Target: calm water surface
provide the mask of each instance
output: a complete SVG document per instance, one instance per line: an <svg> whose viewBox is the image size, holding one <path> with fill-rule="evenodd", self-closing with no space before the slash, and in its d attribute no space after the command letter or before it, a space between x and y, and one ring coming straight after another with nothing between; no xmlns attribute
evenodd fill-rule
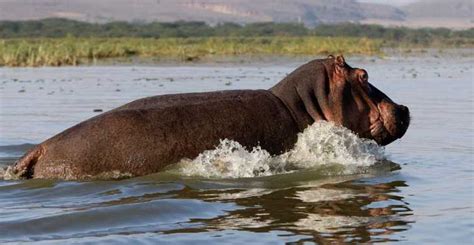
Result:
<svg viewBox="0 0 474 245"><path fill-rule="evenodd" d="M390 159L400 164L401 170L374 174L326 177L314 170L258 178L238 179L209 179L184 177L165 173L119 181L75 182L40 180L16 181L0 181L0 243L110 243L138 241L147 242L257 244L295 242L321 243L330 242L383 242L457 244L472 244L474 239L473 140L474 116L472 55L462 58L447 55L440 58L430 57L391 57L384 59L348 58L349 64L367 69L372 83L387 94L395 101L409 106L412 114L412 124L404 138L386 147ZM204 65L194 66L135 66L52 68L0 68L0 166L8 166L33 144L38 143L74 124L97 114L96 109L105 111L135 99L158 94L248 88L269 88L301 63L291 61L277 64Z"/></svg>

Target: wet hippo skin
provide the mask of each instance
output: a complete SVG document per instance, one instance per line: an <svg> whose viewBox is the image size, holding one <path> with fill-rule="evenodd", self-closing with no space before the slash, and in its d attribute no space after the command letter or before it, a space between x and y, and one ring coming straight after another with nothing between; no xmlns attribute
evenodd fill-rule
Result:
<svg viewBox="0 0 474 245"><path fill-rule="evenodd" d="M258 145L272 154L278 154L291 149L296 141L298 133L317 120L327 120L346 127L363 137L373 139L382 144L387 144L400 137L405 133L409 123L409 115L408 108L394 103L384 94L368 83L368 76L365 70L349 67L342 56L330 57L326 59L314 60L300 67L269 90L241 90L154 96L135 101L82 122L43 142L28 152L9 169L11 175L27 178L89 179L111 172L125 173L129 176L137 176L155 173L183 158L194 158L204 151L215 148L221 139L230 139L238 142L249 149Z"/></svg>

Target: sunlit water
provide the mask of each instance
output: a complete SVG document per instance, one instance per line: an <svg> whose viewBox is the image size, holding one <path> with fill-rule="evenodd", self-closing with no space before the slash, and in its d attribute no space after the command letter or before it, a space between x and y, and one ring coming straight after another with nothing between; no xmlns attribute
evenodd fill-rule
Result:
<svg viewBox="0 0 474 245"><path fill-rule="evenodd" d="M360 172L335 172L330 168L319 168L327 158L308 158L304 151L293 152L294 162L304 162L310 166L271 172L271 163L282 161L261 151L245 150L231 142L225 142L214 151L206 152L196 159L184 160L175 170L148 176L118 181L72 182L41 180L15 181L0 181L0 243L30 242L49 243L127 242L224 243L243 244L247 243L304 242L314 243L335 242L363 242L450 243L471 244L474 236L473 143L473 119L474 113L472 55L463 58L447 55L440 58L427 56L421 57L391 57L384 59L348 59L349 64L367 69L372 83L387 94L395 101L409 106L412 116L411 126L404 138L386 147L350 153L352 164L364 166L379 156L401 164L401 170L391 172L386 169ZM180 66L135 66L56 68L0 68L0 167L10 164L32 145L17 145L38 143L70 126L97 114L96 109L108 110L135 99L151 95L228 89L269 88L302 62L290 61L276 64L243 64ZM307 137L303 145L318 148L320 138ZM324 127L318 127L308 136L324 135ZM232 164L233 168L216 168L212 163L219 159L220 167ZM341 134L346 140L351 134ZM369 143L358 142L359 147Z"/></svg>

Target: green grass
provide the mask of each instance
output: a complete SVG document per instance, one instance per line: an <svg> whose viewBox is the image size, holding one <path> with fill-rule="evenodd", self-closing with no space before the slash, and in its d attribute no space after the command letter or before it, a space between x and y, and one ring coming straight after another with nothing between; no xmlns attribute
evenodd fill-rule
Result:
<svg viewBox="0 0 474 245"><path fill-rule="evenodd" d="M345 54L376 55L381 54L382 41L377 39L342 37L288 37L222 38L217 37L205 38L163 38L159 39L147 38L79 38L67 37L65 38L16 39L0 39L0 66L51 66L74 65L92 62L105 58L140 57L172 58L182 61L192 61L200 58L216 56L255 55L323 55L344 53Z"/></svg>

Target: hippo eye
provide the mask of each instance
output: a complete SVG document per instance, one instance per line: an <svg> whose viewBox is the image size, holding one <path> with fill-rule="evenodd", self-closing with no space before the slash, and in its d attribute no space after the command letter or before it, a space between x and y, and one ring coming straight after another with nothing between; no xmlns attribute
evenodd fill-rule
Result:
<svg viewBox="0 0 474 245"><path fill-rule="evenodd" d="M360 81L364 83L368 82L368 76L367 72L363 71L359 76L360 76Z"/></svg>

